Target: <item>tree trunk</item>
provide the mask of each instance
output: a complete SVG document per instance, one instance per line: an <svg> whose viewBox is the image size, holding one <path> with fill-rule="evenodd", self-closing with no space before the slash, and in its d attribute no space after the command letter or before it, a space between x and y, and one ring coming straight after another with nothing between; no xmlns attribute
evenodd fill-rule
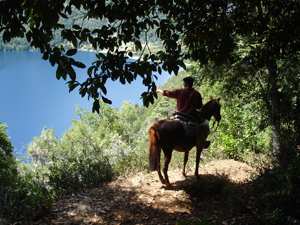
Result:
<svg viewBox="0 0 300 225"><path fill-rule="evenodd" d="M269 72L269 76L271 87L271 93L270 91L271 97L271 105L272 103L271 112L272 119L273 137L273 152L276 154L280 153L280 123L279 102L278 92L277 81L277 72L278 74L277 67L275 61L271 61L267 63L267 68Z"/></svg>
<svg viewBox="0 0 300 225"><path fill-rule="evenodd" d="M300 151L300 123L299 119L300 117L296 118L298 117L296 115L295 121L296 125L295 123L296 129L296 138L295 143L296 141L297 150ZM300 109L300 98L298 97L297 96L296 105L297 105L296 108L297 111L295 112L299 112L295 114L298 115L299 115Z"/></svg>

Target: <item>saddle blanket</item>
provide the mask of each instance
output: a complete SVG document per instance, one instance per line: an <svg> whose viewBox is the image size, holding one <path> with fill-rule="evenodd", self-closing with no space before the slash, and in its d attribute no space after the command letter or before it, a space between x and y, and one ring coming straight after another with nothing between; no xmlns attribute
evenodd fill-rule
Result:
<svg viewBox="0 0 300 225"><path fill-rule="evenodd" d="M210 132L209 127L209 121L207 120L206 119L203 123L199 124L192 122L188 122L180 120L177 121L181 122L184 128L186 136L191 137L197 137L202 139L206 139Z"/></svg>
<svg viewBox="0 0 300 225"><path fill-rule="evenodd" d="M181 122L184 128L186 136L191 137L197 137L201 139L206 139L210 132L209 127L209 121L203 118L202 122L200 124L192 117L184 113L180 112L175 112L170 118L170 119Z"/></svg>

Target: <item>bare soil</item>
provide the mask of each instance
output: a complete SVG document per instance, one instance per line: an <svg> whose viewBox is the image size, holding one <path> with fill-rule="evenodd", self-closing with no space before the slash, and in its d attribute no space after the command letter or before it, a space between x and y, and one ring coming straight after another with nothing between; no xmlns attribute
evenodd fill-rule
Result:
<svg viewBox="0 0 300 225"><path fill-rule="evenodd" d="M251 183L251 178L256 173L255 169L246 164L232 160L219 160L200 167L199 172L199 178L197 179L192 170L187 171L188 176L184 178L179 170L169 171L169 178L171 183L174 187L173 190L168 190L164 185L160 183L156 172L148 173L140 173L125 177L121 177L100 187L88 190L79 194L73 194L67 198L59 201L52 208L50 214L30 224L225 224L256 224L257 217L257 213L253 203L255 198Z"/></svg>

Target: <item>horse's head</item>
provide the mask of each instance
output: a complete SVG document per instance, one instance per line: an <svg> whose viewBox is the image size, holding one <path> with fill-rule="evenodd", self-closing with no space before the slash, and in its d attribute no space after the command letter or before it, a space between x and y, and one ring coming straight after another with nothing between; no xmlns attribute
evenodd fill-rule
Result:
<svg viewBox="0 0 300 225"><path fill-rule="evenodd" d="M220 102L221 97L220 97L217 99L212 99L210 96L210 101L205 104L201 109L200 111L203 113L204 117L208 120L210 120L213 115L217 122L219 122L221 120L221 116L220 111L221 106L219 102Z"/></svg>
<svg viewBox="0 0 300 225"><path fill-rule="evenodd" d="M214 106L213 110L214 114L213 115L217 122L218 120L218 123L221 119L221 116L220 111L221 107L220 103L221 97L220 97L216 99L212 99L210 96L210 99L213 103L213 108Z"/></svg>

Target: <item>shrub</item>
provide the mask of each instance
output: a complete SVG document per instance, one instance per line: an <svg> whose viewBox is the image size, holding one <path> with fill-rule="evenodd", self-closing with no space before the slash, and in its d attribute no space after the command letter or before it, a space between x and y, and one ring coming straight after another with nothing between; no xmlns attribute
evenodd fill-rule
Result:
<svg viewBox="0 0 300 225"><path fill-rule="evenodd" d="M299 214L300 206L300 185L299 187L300 179L300 155L293 160L286 166L281 166L267 172L261 177L259 186L263 194L262 197L262 202L267 206L268 214L266 218L268 224L286 224L287 222L292 223L293 220L298 221L300 220Z"/></svg>
<svg viewBox="0 0 300 225"><path fill-rule="evenodd" d="M112 170L109 163L105 157L100 158L100 160L92 160L88 159L85 161L73 159L68 160L60 159L53 160L52 166L49 166L49 184L55 195L55 196L60 197L67 193L84 189L85 188L89 188L97 185L103 182L108 181L112 178Z"/></svg>
<svg viewBox="0 0 300 225"><path fill-rule="evenodd" d="M8 218L13 219L17 219L21 217L31 218L35 217L40 214L44 210L52 205L53 200L50 193L39 180L33 179L34 174L26 172L24 167L22 167L22 174L20 174L17 167L18 163L16 159L13 154L13 147L9 139L6 135L6 125L0 124L0 210L3 215Z"/></svg>

